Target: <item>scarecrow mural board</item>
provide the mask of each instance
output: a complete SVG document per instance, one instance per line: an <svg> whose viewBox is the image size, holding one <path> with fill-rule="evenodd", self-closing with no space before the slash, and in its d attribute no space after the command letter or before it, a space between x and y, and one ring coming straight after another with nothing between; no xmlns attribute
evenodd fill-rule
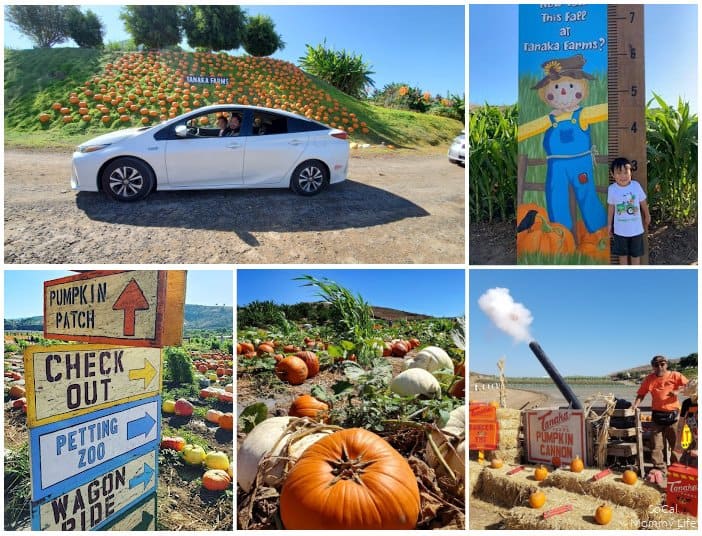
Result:
<svg viewBox="0 0 702 536"><path fill-rule="evenodd" d="M519 6L519 156L517 212L517 255L519 264L608 264L610 258L606 198L608 179L608 164L607 5L530 5Z"/></svg>

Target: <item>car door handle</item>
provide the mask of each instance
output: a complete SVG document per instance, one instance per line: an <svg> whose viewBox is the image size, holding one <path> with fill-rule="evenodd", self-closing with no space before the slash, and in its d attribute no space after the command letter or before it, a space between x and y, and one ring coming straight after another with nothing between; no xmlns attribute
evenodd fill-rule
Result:
<svg viewBox="0 0 702 536"><path fill-rule="evenodd" d="M226 148L230 148L233 149L241 147L241 144L237 143L234 143L227 145Z"/></svg>
<svg viewBox="0 0 702 536"><path fill-rule="evenodd" d="M294 139L288 142L290 143L288 144L293 145L299 145L304 143L304 141L302 140Z"/></svg>

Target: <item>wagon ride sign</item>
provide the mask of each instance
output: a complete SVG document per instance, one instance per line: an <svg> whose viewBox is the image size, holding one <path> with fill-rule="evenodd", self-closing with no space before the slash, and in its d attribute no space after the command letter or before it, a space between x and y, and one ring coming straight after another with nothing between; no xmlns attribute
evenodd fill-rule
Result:
<svg viewBox="0 0 702 536"><path fill-rule="evenodd" d="M44 332L46 338L81 342L77 344L28 347L25 352L26 388L29 435L32 530L147 530L156 526L156 490L158 479L158 451L161 429L162 346L179 344L182 334L186 273L182 271L95 271L44 282Z"/></svg>

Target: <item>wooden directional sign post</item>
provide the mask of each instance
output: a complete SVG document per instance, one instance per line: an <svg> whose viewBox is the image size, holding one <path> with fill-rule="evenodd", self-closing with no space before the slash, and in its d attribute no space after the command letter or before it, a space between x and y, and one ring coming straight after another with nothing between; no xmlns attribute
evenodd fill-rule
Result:
<svg viewBox="0 0 702 536"><path fill-rule="evenodd" d="M122 464L132 457L158 448L160 427L160 396L95 411L82 416L30 429L31 470L33 501L65 493L79 484L87 482Z"/></svg>
<svg viewBox="0 0 702 536"><path fill-rule="evenodd" d="M34 503L32 511L32 530L92 530L101 528L113 514L127 511L147 494L152 494L156 491L158 476L158 453L154 450L124 463L89 482L42 503Z"/></svg>
<svg viewBox="0 0 702 536"><path fill-rule="evenodd" d="M44 287L44 336L49 339L156 347L180 344L182 337L182 321L184 305L185 271L134 271L128 272L94 271L45 282Z"/></svg>
<svg viewBox="0 0 702 536"><path fill-rule="evenodd" d="M161 387L162 367L161 349L104 345L63 345L59 346L30 346L25 351L25 366L26 384L32 383L27 404L28 425L32 427L73 417L118 404L158 395Z"/></svg>
<svg viewBox="0 0 702 536"><path fill-rule="evenodd" d="M94 271L44 282L44 337L51 339L80 342L84 344L29 347L24 353L30 442L30 463L32 530L156 530L156 490L158 478L158 449L161 433L162 346L180 344L182 336L186 271Z"/></svg>

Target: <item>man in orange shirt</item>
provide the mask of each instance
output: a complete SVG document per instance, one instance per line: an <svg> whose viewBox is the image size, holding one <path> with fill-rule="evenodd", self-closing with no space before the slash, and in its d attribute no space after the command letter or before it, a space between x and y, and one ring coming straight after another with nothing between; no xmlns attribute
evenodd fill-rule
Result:
<svg viewBox="0 0 702 536"><path fill-rule="evenodd" d="M688 381L681 373L667 370L667 359L663 356L657 355L650 361L654 371L645 378L637 392L637 397L631 408L636 409L649 392L652 398L652 419L653 423L652 450L652 461L655 469L660 471L663 475L667 475L667 468L665 464L664 450L666 441L672 450L677 443L676 439L677 431L676 427L680 408L680 404L678 400L678 390L686 385ZM677 461L674 453L671 453L671 461ZM657 482L662 485L662 480Z"/></svg>

